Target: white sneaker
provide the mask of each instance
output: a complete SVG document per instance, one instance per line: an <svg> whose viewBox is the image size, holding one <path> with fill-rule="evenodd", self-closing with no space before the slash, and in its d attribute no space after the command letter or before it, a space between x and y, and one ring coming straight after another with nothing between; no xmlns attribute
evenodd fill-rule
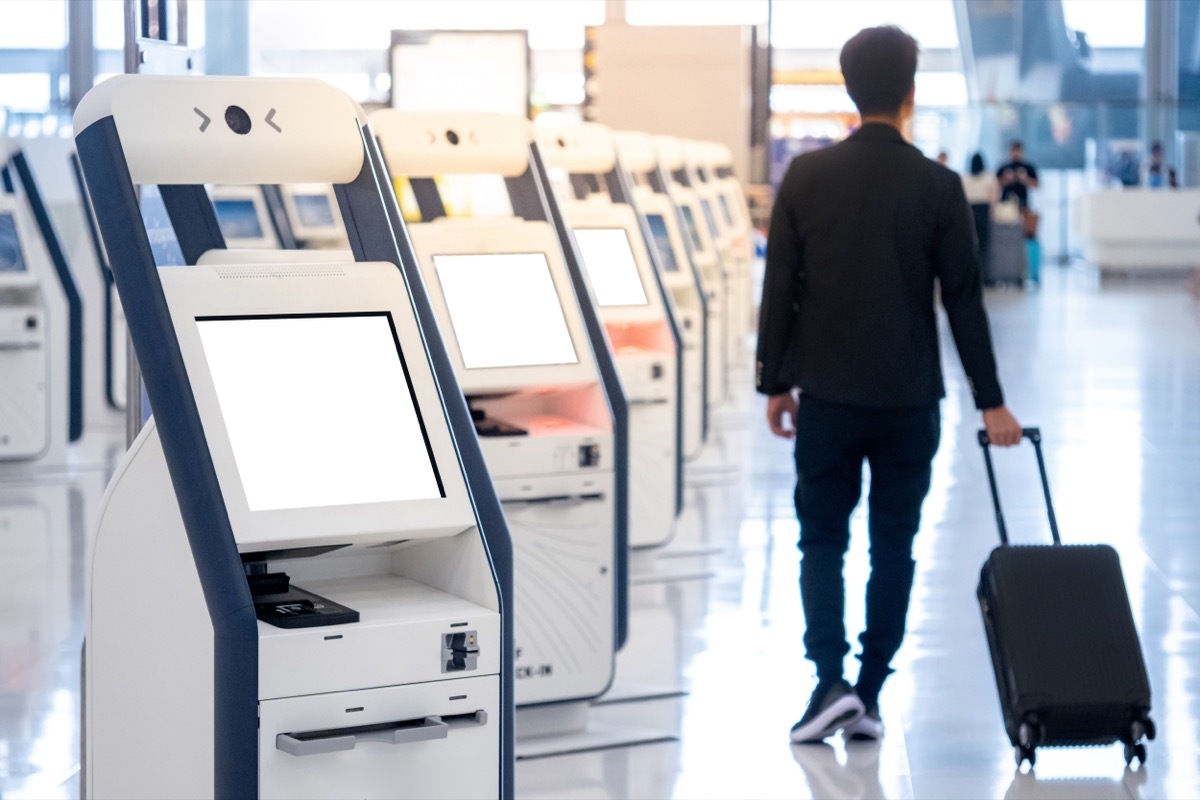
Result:
<svg viewBox="0 0 1200 800"><path fill-rule="evenodd" d="M884 726L881 720L879 709L874 705L857 719L843 728L843 737L848 742L871 742L880 740L884 733Z"/></svg>

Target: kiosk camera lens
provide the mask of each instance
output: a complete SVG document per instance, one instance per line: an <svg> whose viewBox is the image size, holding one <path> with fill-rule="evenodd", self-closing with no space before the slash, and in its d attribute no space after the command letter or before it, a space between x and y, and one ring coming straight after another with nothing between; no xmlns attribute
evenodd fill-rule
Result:
<svg viewBox="0 0 1200 800"><path fill-rule="evenodd" d="M452 130L446 130L445 136L448 142L452 145L459 145L460 138L456 131Z"/></svg>
<svg viewBox="0 0 1200 800"><path fill-rule="evenodd" d="M245 135L250 132L252 125L251 119L248 113L243 109L236 105L230 105L225 112L224 117L228 127L236 134L241 135Z"/></svg>

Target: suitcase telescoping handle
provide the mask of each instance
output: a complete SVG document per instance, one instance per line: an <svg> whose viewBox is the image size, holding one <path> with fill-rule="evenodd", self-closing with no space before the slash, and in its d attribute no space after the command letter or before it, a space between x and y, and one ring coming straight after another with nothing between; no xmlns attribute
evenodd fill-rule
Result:
<svg viewBox="0 0 1200 800"><path fill-rule="evenodd" d="M1022 433L1023 437L1028 438L1034 446L1042 486L1045 499L1051 532L1054 544L1061 544L1056 518L1051 498L1049 484L1041 444L1042 437L1039 428L1023 428ZM985 430L979 430L978 440L983 452L1001 542L1004 546L1008 544L1008 535L999 497L996 479L990 452L990 441Z"/></svg>

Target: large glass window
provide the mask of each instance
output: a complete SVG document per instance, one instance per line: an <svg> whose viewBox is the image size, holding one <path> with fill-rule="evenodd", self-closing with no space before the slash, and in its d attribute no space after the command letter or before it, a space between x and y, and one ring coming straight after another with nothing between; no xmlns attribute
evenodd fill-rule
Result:
<svg viewBox="0 0 1200 800"><path fill-rule="evenodd" d="M896 23L918 40L924 50L958 47L958 39L953 0L852 0L775 0L772 13L772 44L778 48L805 49L840 49L843 43L864 27Z"/></svg>
<svg viewBox="0 0 1200 800"><path fill-rule="evenodd" d="M1092 48L1142 48L1145 42L1146 0L1061 0L1068 28L1086 33L1088 42Z"/></svg>

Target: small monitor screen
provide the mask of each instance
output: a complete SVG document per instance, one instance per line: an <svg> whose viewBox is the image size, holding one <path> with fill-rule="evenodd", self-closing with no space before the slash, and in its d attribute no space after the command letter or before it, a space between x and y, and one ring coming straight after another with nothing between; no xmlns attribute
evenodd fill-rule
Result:
<svg viewBox="0 0 1200 800"><path fill-rule="evenodd" d="M390 315L383 313L232 317L202 317L195 320L241 481L251 512L431 499L445 496Z"/></svg>
<svg viewBox="0 0 1200 800"><path fill-rule="evenodd" d="M718 238L719 230L714 216L712 207L708 199L701 199L702 210L711 235Z"/></svg>
<svg viewBox="0 0 1200 800"><path fill-rule="evenodd" d="M575 229L574 233L598 304L602 307L611 306L634 306L647 305L648 301L626 232L623 228L604 229Z"/></svg>
<svg viewBox="0 0 1200 800"><path fill-rule="evenodd" d="M293 198L298 219L302 226L310 228L326 228L335 226L335 221L331 204L327 195L321 194L296 194Z"/></svg>
<svg viewBox="0 0 1200 800"><path fill-rule="evenodd" d="M466 369L574 364L579 362L548 263L543 253L436 255L433 259L464 365Z"/></svg>
<svg viewBox="0 0 1200 800"><path fill-rule="evenodd" d="M729 203L725 195L723 194L718 195L718 199L726 225L731 228L734 227L734 223Z"/></svg>
<svg viewBox="0 0 1200 800"><path fill-rule="evenodd" d="M692 209L689 205L681 205L680 209L684 224L695 251L700 252L704 250L703 242L700 237L695 218Z"/></svg>
<svg viewBox="0 0 1200 800"><path fill-rule="evenodd" d="M255 203L248 199L219 199L214 201L214 207L222 234L227 239L262 239L264 234Z"/></svg>
<svg viewBox="0 0 1200 800"><path fill-rule="evenodd" d="M646 217L649 228L664 271L673 273L678 272L679 267L664 217L659 214L647 214Z"/></svg>
<svg viewBox="0 0 1200 800"><path fill-rule="evenodd" d="M26 267L17 232L15 217L12 213L0 213L0 273L7 273L26 272Z"/></svg>

